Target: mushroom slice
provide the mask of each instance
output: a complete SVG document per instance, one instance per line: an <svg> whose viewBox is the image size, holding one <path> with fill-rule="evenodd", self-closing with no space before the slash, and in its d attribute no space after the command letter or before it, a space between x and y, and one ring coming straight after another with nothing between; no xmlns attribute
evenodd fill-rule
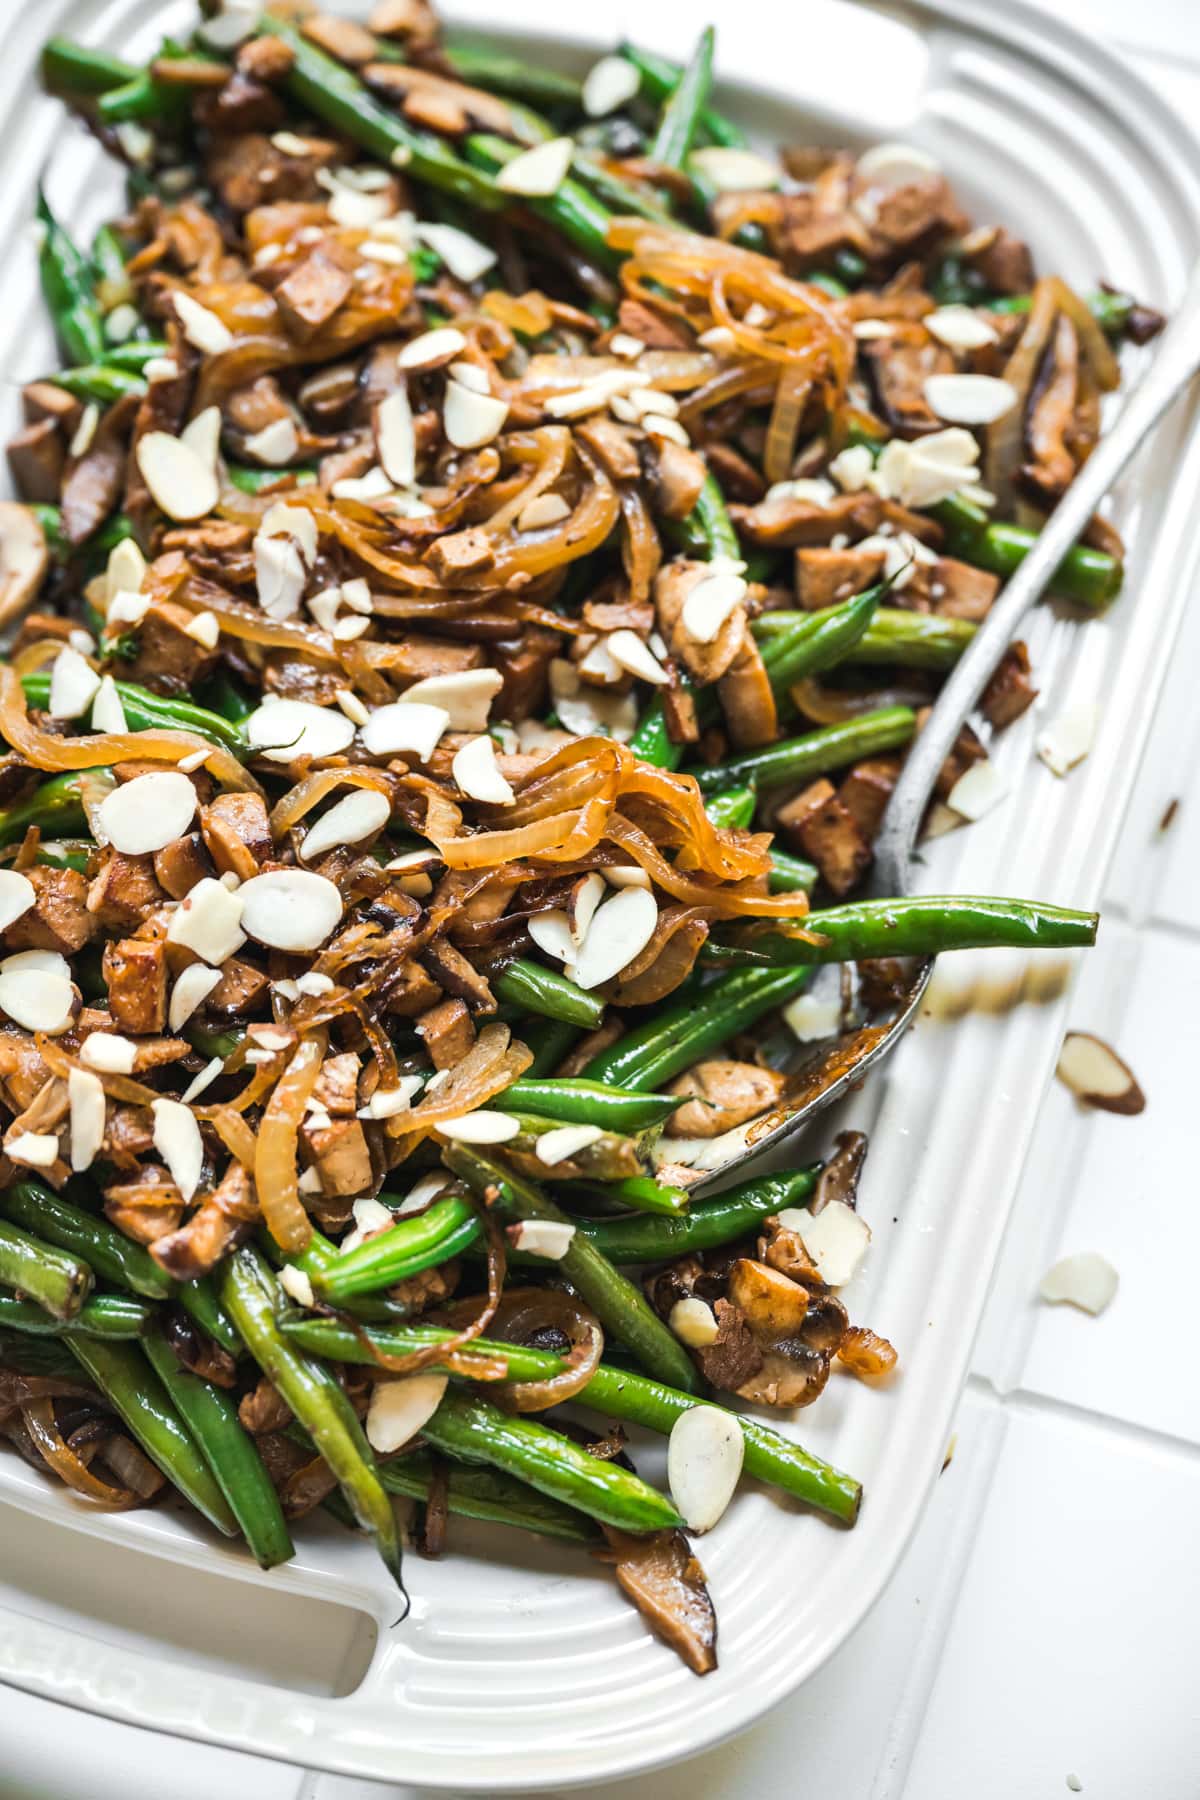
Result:
<svg viewBox="0 0 1200 1800"><path fill-rule="evenodd" d="M1068 1032L1065 1038L1056 1069L1057 1076L1084 1104L1121 1115L1135 1115L1145 1110L1146 1097L1129 1067L1104 1040L1086 1032Z"/></svg>
<svg viewBox="0 0 1200 1800"><path fill-rule="evenodd" d="M681 1531L668 1529L640 1537L603 1525L610 1550L597 1552L598 1559L611 1563L620 1586L659 1637L671 1647L694 1673L705 1674L716 1668L716 1618L702 1568Z"/></svg>
<svg viewBox="0 0 1200 1800"><path fill-rule="evenodd" d="M30 508L16 502L0 502L0 626L6 625L30 603L36 594L48 566L49 556L44 533L36 516Z"/></svg>
<svg viewBox="0 0 1200 1800"><path fill-rule="evenodd" d="M768 1265L746 1258L739 1258L733 1265L729 1279L729 1299L739 1308L756 1340L765 1346L799 1334L803 1327L810 1297L806 1289Z"/></svg>

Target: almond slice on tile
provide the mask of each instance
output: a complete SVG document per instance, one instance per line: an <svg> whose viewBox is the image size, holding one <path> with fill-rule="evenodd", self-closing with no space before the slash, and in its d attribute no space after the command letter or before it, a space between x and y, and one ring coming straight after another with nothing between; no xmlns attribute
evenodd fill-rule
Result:
<svg viewBox="0 0 1200 1800"><path fill-rule="evenodd" d="M564 1126L544 1133L537 1139L535 1151L538 1160L547 1166L552 1167L575 1156L578 1152L589 1147L605 1135L601 1127L580 1124Z"/></svg>
<svg viewBox="0 0 1200 1800"><path fill-rule="evenodd" d="M512 1115L496 1110L482 1108L462 1116L440 1121L435 1128L437 1132L453 1141L475 1144L490 1144L508 1141L520 1133L520 1121Z"/></svg>
<svg viewBox="0 0 1200 1800"><path fill-rule="evenodd" d="M215 313L185 293L176 290L171 297L176 317L187 341L204 354L216 355L231 348L235 341L233 333Z"/></svg>
<svg viewBox="0 0 1200 1800"><path fill-rule="evenodd" d="M1082 1102L1095 1108L1127 1116L1139 1115L1146 1107L1146 1098L1130 1068L1104 1040L1090 1033L1071 1031L1066 1034L1056 1069L1057 1076Z"/></svg>
<svg viewBox="0 0 1200 1800"><path fill-rule="evenodd" d="M391 814L391 804L387 795L375 789L355 789L337 802L315 822L304 839L300 849L301 861L309 862L330 850L346 845L358 845L384 828Z"/></svg>
<svg viewBox="0 0 1200 1800"><path fill-rule="evenodd" d="M416 479L416 440L412 411L406 388L400 386L380 403L376 411L375 430L380 463L389 480L400 489L410 487Z"/></svg>
<svg viewBox="0 0 1200 1800"><path fill-rule="evenodd" d="M508 1227L506 1233L515 1250L552 1261L561 1261L569 1251L576 1232L575 1224L566 1221L544 1220L526 1220Z"/></svg>
<svg viewBox="0 0 1200 1800"><path fill-rule="evenodd" d="M653 936L658 923L658 907L651 892L635 887L620 891L598 908L576 957L574 979L580 987L590 990L613 978L642 952Z"/></svg>
<svg viewBox="0 0 1200 1800"><path fill-rule="evenodd" d="M196 788L186 775L168 769L136 777L118 787L103 800L97 810L96 821L103 838L119 852L130 855L149 854L162 849L187 832L195 815L197 804Z"/></svg>
<svg viewBox="0 0 1200 1800"><path fill-rule="evenodd" d="M191 1200L198 1188L203 1168L204 1148L199 1126L190 1108L179 1101L160 1098L151 1103L154 1146L168 1169L185 1202Z"/></svg>
<svg viewBox="0 0 1200 1800"><path fill-rule="evenodd" d="M1069 708L1053 720L1048 721L1037 734L1036 751L1039 758L1056 776L1063 777L1088 756L1094 742L1100 719L1100 709L1095 703L1085 702Z"/></svg>
<svg viewBox="0 0 1200 1800"><path fill-rule="evenodd" d="M450 731L486 732L491 705L504 685L503 676L495 669L480 668L427 677L418 681L406 690L402 705L420 704L441 708L446 712Z"/></svg>
<svg viewBox="0 0 1200 1800"><path fill-rule="evenodd" d="M97 1075L82 1069L72 1068L68 1076L68 1092L70 1135L70 1161L72 1170L78 1174L89 1168L102 1147L106 1125L106 1100L103 1085Z"/></svg>
<svg viewBox="0 0 1200 1800"><path fill-rule="evenodd" d="M465 449L478 448L493 440L503 427L509 410L507 401L495 396L477 392L454 379L447 381L443 410L443 427L448 441L456 448Z"/></svg>
<svg viewBox="0 0 1200 1800"><path fill-rule="evenodd" d="M66 644L56 657L51 668L49 696L47 709L51 717L62 719L79 719L88 711L100 689L101 677L78 650Z"/></svg>
<svg viewBox="0 0 1200 1800"><path fill-rule="evenodd" d="M473 799L490 804L511 804L515 798L512 788L500 771L496 763L495 744L489 736L482 735L472 739L454 755L451 766L454 779L461 791Z"/></svg>
<svg viewBox="0 0 1200 1800"><path fill-rule="evenodd" d="M205 962L217 967L239 950L247 939L241 925L243 906L242 893L230 890L217 878L205 877L191 889L169 920L167 931L167 941L191 950Z"/></svg>
<svg viewBox="0 0 1200 1800"><path fill-rule="evenodd" d="M689 1531L707 1532L720 1520L734 1494L741 1473L744 1456L744 1436L735 1416L713 1406L700 1405L689 1408L674 1422L668 1441L668 1484L672 1498Z"/></svg>
<svg viewBox="0 0 1200 1800"><path fill-rule="evenodd" d="M593 65L583 82L582 101L584 112L591 118L602 118L617 110L635 97L640 89L640 75L632 63L621 55L606 55Z"/></svg>
<svg viewBox="0 0 1200 1800"><path fill-rule="evenodd" d="M451 362L467 348L467 337L454 326L442 326L423 333L408 342L397 355L397 367L407 370L424 370Z"/></svg>
<svg viewBox="0 0 1200 1800"><path fill-rule="evenodd" d="M61 1035L73 1022L77 996L65 959L55 956L55 962L48 967L42 951L19 952L0 961L0 1009L14 1022L29 1032L41 1031L50 1036Z"/></svg>
<svg viewBox="0 0 1200 1800"><path fill-rule="evenodd" d="M449 713L439 706L400 701L390 703L372 710L362 730L363 745L369 754L379 756L412 754L423 762L428 761L450 722Z"/></svg>
<svg viewBox="0 0 1200 1800"><path fill-rule="evenodd" d="M975 764L959 777L947 797L946 803L955 813L972 822L980 819L1006 798L1008 791L991 761L984 760Z"/></svg>
<svg viewBox="0 0 1200 1800"><path fill-rule="evenodd" d="M741 575L718 574L704 576L692 586L683 604L681 622L686 632L698 643L711 643L716 639L722 627L747 594L747 583Z"/></svg>
<svg viewBox="0 0 1200 1800"><path fill-rule="evenodd" d="M1050 1303L1067 1303L1094 1316L1103 1312L1115 1297L1119 1279L1117 1270L1101 1255L1095 1252L1078 1252L1059 1260L1043 1277L1038 1289L1039 1297Z"/></svg>
<svg viewBox="0 0 1200 1800"><path fill-rule="evenodd" d="M992 423L1005 415L1016 405L1018 396L1012 384L999 377L969 374L944 374L928 376L924 384L924 396L931 410L940 418L952 423L970 426L980 426Z"/></svg>
<svg viewBox="0 0 1200 1800"><path fill-rule="evenodd" d="M300 756L323 758L340 754L352 743L355 733L353 724L340 709L319 706L312 702L290 699L274 699L259 706L243 723L248 743L269 760L286 763Z"/></svg>
<svg viewBox="0 0 1200 1800"><path fill-rule="evenodd" d="M182 971L173 986L168 1006L168 1024L171 1031L177 1033L222 979L219 970L199 962L191 965Z"/></svg>
<svg viewBox="0 0 1200 1800"><path fill-rule="evenodd" d="M400 1449L414 1438L436 1411L446 1390L448 1377L445 1373L428 1372L391 1379L377 1379L373 1385L365 1424L366 1436L373 1449L382 1454L389 1454Z"/></svg>
<svg viewBox="0 0 1200 1800"><path fill-rule="evenodd" d="M291 952L316 951L340 924L343 912L342 897L335 883L311 871L281 868L253 877L242 885L237 896L242 902L241 925L249 936L268 947Z"/></svg>
<svg viewBox="0 0 1200 1800"><path fill-rule="evenodd" d="M33 885L26 875L11 869L0 869L0 933L5 930L23 916L34 906L37 896Z"/></svg>
<svg viewBox="0 0 1200 1800"><path fill-rule="evenodd" d="M105 1073L129 1075L135 1067L137 1048L133 1040L121 1034L110 1032L99 1031L90 1033L81 1047L79 1054L81 1062L90 1069Z"/></svg>
<svg viewBox="0 0 1200 1800"><path fill-rule="evenodd" d="M500 169L494 177L496 186L504 192L533 197L548 197L555 194L568 174L574 149L573 139L561 136L546 140L519 154Z"/></svg>

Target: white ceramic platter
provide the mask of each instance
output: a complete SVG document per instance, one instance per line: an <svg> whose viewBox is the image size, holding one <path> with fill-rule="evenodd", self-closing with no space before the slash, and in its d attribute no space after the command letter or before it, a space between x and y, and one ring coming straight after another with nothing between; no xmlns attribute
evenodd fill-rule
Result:
<svg viewBox="0 0 1200 1800"><path fill-rule="evenodd" d="M16 1685L117 1719L331 1770L465 1792L530 1791L628 1774L697 1752L744 1727L814 1672L865 1614L893 1570L940 1465L1011 1198L1063 1028L1070 966L996 954L944 960L920 1029L894 1060L796 1154L812 1154L839 1124L865 1125L873 1139L861 1203L874 1232L874 1248L847 1299L853 1314L898 1344L904 1373L886 1395L839 1377L792 1429L811 1447L863 1478L867 1497L858 1529L846 1533L761 1491L745 1492L700 1549L720 1618L720 1670L701 1684L650 1637L599 1571L550 1547L495 1530L454 1530L455 1553L440 1564L409 1561L413 1613L401 1627L370 1550L322 1524L303 1529L297 1562L267 1577L177 1513L95 1518L7 1454L0 1457L0 1498L80 1533L130 1549L142 1587L152 1592L158 1556L186 1565L210 1587L212 1618L245 1606L246 1584L266 1582L290 1597L297 1632L329 1629L329 1603L363 1613L378 1633L363 1681L341 1699L312 1693L306 1680L259 1680L163 1620L159 1655L128 1630L98 1573L95 1593L65 1592L37 1620L15 1600L0 1610L0 1677ZM581 70L622 32L678 57L704 14L720 29L721 103L765 139L858 144L903 135L937 154L976 217L1000 220L1032 240L1040 262L1086 287L1102 276L1169 306L1200 246L1200 188L1193 140L1131 72L1078 33L1012 1L958 0L884 11L830 0L712 0L701 9L667 0L602 8L602 38L565 19L561 0L513 0L498 31L495 8L449 12L507 48ZM983 824L938 844L929 857L927 889L1006 892L1086 905L1098 891L1198 554L1190 520L1200 461L1192 414L1181 411L1165 427L1113 508L1133 548L1127 594L1109 618L1082 626L1044 607L1027 634L1047 712L1096 698L1104 714L1092 757L1064 783L1032 758L1033 715L1005 734L998 758L1011 795ZM96 147L38 93L34 71L41 38L58 28L138 58L191 15L177 0L45 0L35 7L7 0L0 65L0 228L4 435L16 421L16 384L52 363L27 234L36 172L47 166L51 200L73 226L89 230L113 207L119 188ZM645 1444L637 1455L650 1478L662 1476L662 1446ZM18 1597L22 1571L3 1570Z"/></svg>

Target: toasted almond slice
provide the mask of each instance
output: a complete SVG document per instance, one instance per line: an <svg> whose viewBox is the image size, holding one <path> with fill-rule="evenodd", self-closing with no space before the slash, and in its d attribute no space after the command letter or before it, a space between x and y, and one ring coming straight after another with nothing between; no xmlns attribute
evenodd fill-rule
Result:
<svg viewBox="0 0 1200 1800"><path fill-rule="evenodd" d="M56 1135L20 1131L11 1132L4 1142L4 1150L11 1161L25 1166L49 1169L59 1158L59 1143Z"/></svg>
<svg viewBox="0 0 1200 1800"><path fill-rule="evenodd" d="M615 889L639 888L648 891L652 889L652 880L648 872L638 864L612 865L605 868L603 872L606 882Z"/></svg>
<svg viewBox="0 0 1200 1800"><path fill-rule="evenodd" d="M581 678L590 677L592 681L608 685L616 685L624 679L624 672L611 655L605 637L598 637L596 641L575 666Z"/></svg>
<svg viewBox="0 0 1200 1800"><path fill-rule="evenodd" d="M889 188L898 188L922 181L940 173L940 165L929 153L915 146L895 141L888 141L871 147L858 159L857 171L862 180L874 186Z"/></svg>
<svg viewBox="0 0 1200 1800"><path fill-rule="evenodd" d="M815 1216L808 1209L786 1208L778 1216L787 1227L797 1231L822 1280L832 1287L839 1287L850 1281L863 1257L871 1239L870 1229L857 1212L843 1201L832 1200Z"/></svg>
<svg viewBox="0 0 1200 1800"><path fill-rule="evenodd" d="M421 1076L402 1076L397 1086L391 1089L377 1089L364 1108L360 1109L358 1116L379 1120L393 1117L410 1109L413 1100L424 1084Z"/></svg>
<svg viewBox="0 0 1200 1800"><path fill-rule="evenodd" d="M367 1438L373 1449L383 1455L395 1452L417 1435L440 1405L448 1383L448 1375L436 1372L426 1372L393 1379L377 1379L372 1387L365 1428Z"/></svg>
<svg viewBox="0 0 1200 1800"><path fill-rule="evenodd" d="M105 582L106 596L110 599L117 593L139 593L147 571L145 559L136 541L131 536L118 541L109 554L106 565Z"/></svg>
<svg viewBox="0 0 1200 1800"><path fill-rule="evenodd" d="M279 1281L281 1286L291 1299L302 1307L311 1308L317 1303L309 1276L294 1264L284 1263L279 1272Z"/></svg>
<svg viewBox="0 0 1200 1800"><path fill-rule="evenodd" d="M219 483L213 467L191 446L163 431L151 431L138 440L135 452L138 467L155 502L167 516L179 523L201 519L215 508L219 500Z"/></svg>
<svg viewBox="0 0 1200 1800"><path fill-rule="evenodd" d="M681 1414L673 1425L668 1442L668 1486L676 1506L687 1527L694 1532L707 1532L720 1520L736 1489L744 1459L744 1439L741 1425L733 1415L716 1407L698 1404Z"/></svg>
<svg viewBox="0 0 1200 1800"><path fill-rule="evenodd" d="M689 160L720 192L740 192L769 190L780 186L781 170L777 163L751 150L739 147L711 146L693 151Z"/></svg>
<svg viewBox="0 0 1200 1800"><path fill-rule="evenodd" d="M267 537L281 536L291 538L297 545L305 563L310 566L315 562L318 549L318 532L316 520L307 509L279 501L271 505L262 518L259 529L260 535Z"/></svg>
<svg viewBox="0 0 1200 1800"><path fill-rule="evenodd" d="M475 393L486 394L490 393L490 383L486 371L478 365L467 361L460 361L451 365L448 371L449 377Z"/></svg>
<svg viewBox="0 0 1200 1800"><path fill-rule="evenodd" d="M497 766L494 742L488 735L481 735L468 741L455 755L452 761L452 774L461 791L473 799L490 804L511 804L515 798L512 788Z"/></svg>
<svg viewBox="0 0 1200 1800"><path fill-rule="evenodd" d="M717 638L723 625L745 598L748 584L741 575L716 574L703 577L688 592L682 609L681 622L687 634L700 643L711 643Z"/></svg>
<svg viewBox="0 0 1200 1800"><path fill-rule="evenodd" d="M472 669L423 678L405 691L403 705L420 704L444 709L448 718L448 730L481 732L487 729L491 704L504 685L503 676L495 669Z"/></svg>
<svg viewBox="0 0 1200 1800"><path fill-rule="evenodd" d="M249 936L269 947L291 952L314 951L320 947L340 923L343 911L342 897L335 883L315 873L297 869L277 869L254 877L242 885L237 896L242 902L242 926Z"/></svg>
<svg viewBox="0 0 1200 1800"><path fill-rule="evenodd" d="M301 756L323 758L336 755L348 748L354 737L354 726L339 709L319 706L311 702L289 699L275 699L260 705L244 722L247 742L269 760L286 764Z"/></svg>
<svg viewBox="0 0 1200 1800"><path fill-rule="evenodd" d="M435 1128L441 1135L453 1141L477 1144L484 1144L505 1142L518 1135L521 1129L519 1120L511 1115L497 1110L478 1109L468 1114L441 1121Z"/></svg>
<svg viewBox="0 0 1200 1800"><path fill-rule="evenodd" d="M573 139L561 136L546 140L519 154L500 169L494 177L496 186L502 191L532 197L549 197L556 193L568 174L574 149Z"/></svg>
<svg viewBox="0 0 1200 1800"><path fill-rule="evenodd" d="M51 717L65 719L81 718L88 710L100 689L101 678L76 648L67 644L60 650L51 668L50 689L47 709Z"/></svg>
<svg viewBox="0 0 1200 1800"><path fill-rule="evenodd" d="M360 727L366 724L370 716L368 709L353 691L348 689L339 689L336 696L338 706L353 724Z"/></svg>
<svg viewBox="0 0 1200 1800"><path fill-rule="evenodd" d="M580 1124L564 1126L544 1133L536 1140L536 1156L540 1162L551 1167L570 1159L580 1151L587 1148L605 1135L601 1127Z"/></svg>
<svg viewBox="0 0 1200 1800"><path fill-rule="evenodd" d="M386 825L391 813L391 806L387 795L374 789L353 789L315 822L304 839L300 849L301 861L309 862L330 850L343 845L358 845L374 835Z"/></svg>
<svg viewBox="0 0 1200 1800"><path fill-rule="evenodd" d="M72 1170L78 1173L89 1168L102 1147L106 1125L106 1103L104 1087L98 1076L83 1069L71 1068L68 1077L68 1090L70 1133L70 1159Z"/></svg>
<svg viewBox="0 0 1200 1800"><path fill-rule="evenodd" d="M938 341L955 350L970 350L998 342L998 332L979 312L967 305L949 304L938 308L923 318L923 325Z"/></svg>
<svg viewBox="0 0 1200 1800"><path fill-rule="evenodd" d="M864 488L874 469L874 458L869 447L865 445L852 445L843 450L829 463L829 474L843 492L858 492Z"/></svg>
<svg viewBox="0 0 1200 1800"><path fill-rule="evenodd" d="M507 1236L515 1249L526 1254L560 1262L569 1251L576 1232L575 1224L565 1221L543 1220L526 1220L507 1227Z"/></svg>
<svg viewBox="0 0 1200 1800"><path fill-rule="evenodd" d="M190 1104L200 1096L223 1071L225 1063L221 1057L217 1056L209 1060L204 1067L193 1079L181 1095L181 1103Z"/></svg>
<svg viewBox="0 0 1200 1800"><path fill-rule="evenodd" d="M245 944L245 934L241 927L243 904L242 893L232 891L216 878L205 877L193 887L170 918L167 931L168 941L189 949L209 964L218 966Z"/></svg>
<svg viewBox="0 0 1200 1800"><path fill-rule="evenodd" d="M1007 797L1008 792L992 763L986 759L973 765L956 781L947 798L947 804L954 812L971 821L978 820Z"/></svg>
<svg viewBox="0 0 1200 1800"><path fill-rule="evenodd" d="M267 536L260 530L253 542L257 594L261 608L268 617L279 622L292 618L299 612L306 580L304 561L299 545L286 536Z"/></svg>
<svg viewBox="0 0 1200 1800"><path fill-rule="evenodd" d="M1039 1297L1050 1303L1067 1303L1096 1316L1103 1312L1115 1297L1118 1285L1118 1272L1103 1256L1095 1252L1083 1252L1069 1255L1056 1263L1043 1277L1038 1289Z"/></svg>
<svg viewBox="0 0 1200 1800"><path fill-rule="evenodd" d="M496 264L496 253L471 235L454 226L417 222L414 227L415 236L438 254L456 279L466 283L473 282L489 271Z"/></svg>
<svg viewBox="0 0 1200 1800"><path fill-rule="evenodd" d="M1129 1117L1145 1110L1146 1098L1130 1068L1105 1041L1090 1033L1073 1031L1066 1034L1056 1069L1057 1076L1084 1104Z"/></svg>
<svg viewBox="0 0 1200 1800"><path fill-rule="evenodd" d="M362 730L362 741L369 754L377 756L413 754L422 762L428 761L442 735L449 727L449 713L439 706L399 701L372 710Z"/></svg>
<svg viewBox="0 0 1200 1800"><path fill-rule="evenodd" d="M628 888L616 894L597 910L577 955L574 979L581 988L591 990L616 976L647 946L658 923L658 908L652 894L641 888Z"/></svg>
<svg viewBox="0 0 1200 1800"><path fill-rule="evenodd" d="M185 1202L193 1197L199 1185L203 1167L204 1148L199 1126L189 1106L175 1100L159 1098L151 1103L154 1146L166 1165Z"/></svg>
<svg viewBox="0 0 1200 1800"><path fill-rule="evenodd" d="M592 871L576 884L572 891L566 911L569 923L571 942L577 947L582 944L598 908L606 896L606 884L602 875L596 871Z"/></svg>
<svg viewBox="0 0 1200 1800"><path fill-rule="evenodd" d="M247 454L265 466L275 466L288 463L297 453L299 442L295 422L287 416L273 420L258 431L245 438L244 447Z"/></svg>
<svg viewBox="0 0 1200 1800"><path fill-rule="evenodd" d="M1056 776L1063 777L1089 754L1094 742L1100 718L1100 709L1095 703L1085 702L1070 708L1044 726L1037 735L1036 746L1037 755Z"/></svg>
<svg viewBox="0 0 1200 1800"><path fill-rule="evenodd" d="M107 675L102 678L91 708L91 724L94 731L112 734L124 734L128 729L124 708L113 678Z"/></svg>
<svg viewBox="0 0 1200 1800"><path fill-rule="evenodd" d="M640 85L640 74L633 65L621 55L606 55L592 66L584 80L582 91L583 109L589 118L604 117L622 107L637 95Z"/></svg>
<svg viewBox="0 0 1200 1800"><path fill-rule="evenodd" d="M102 1073L119 1074L131 1074L135 1066L137 1050L136 1044L130 1038L114 1032L97 1031L89 1034L79 1051L80 1061L87 1067Z"/></svg>
<svg viewBox="0 0 1200 1800"><path fill-rule="evenodd" d="M835 995L826 996L802 994L783 1008L782 1016L795 1037L802 1042L819 1041L838 1034L842 1027L843 1009L840 999Z"/></svg>
<svg viewBox="0 0 1200 1800"><path fill-rule="evenodd" d="M570 516L571 509L567 501L559 494L548 493L537 496L524 507L517 518L518 531L526 532L549 527Z"/></svg>
<svg viewBox="0 0 1200 1800"><path fill-rule="evenodd" d="M550 664L549 675L555 710L564 729L575 736L609 736L620 742L628 742L637 727L638 707L636 698L632 691L626 694L606 691L595 687L581 687L578 674L573 664L563 658L554 658ZM535 750L541 746L540 737L524 730L530 722L522 721L518 731L522 748ZM560 738L545 743L547 749L557 747Z"/></svg>
<svg viewBox="0 0 1200 1800"><path fill-rule="evenodd" d="M527 928L534 943L545 954L565 963L573 961L577 947L571 934L568 916L565 910L555 908L536 914L529 920Z"/></svg>
<svg viewBox="0 0 1200 1800"><path fill-rule="evenodd" d="M174 310L186 340L204 354L216 355L233 347L235 340L233 333L215 313L184 292L177 290L171 295Z"/></svg>
<svg viewBox="0 0 1200 1800"><path fill-rule="evenodd" d="M213 404L195 416L179 434L179 441L196 454L207 467L216 470L222 425L222 416L218 407Z"/></svg>
<svg viewBox="0 0 1200 1800"><path fill-rule="evenodd" d="M969 374L945 374L929 376L924 383L925 398L932 411L939 417L953 423L978 426L993 423L1010 411L1017 404L1017 393L1012 384L998 377Z"/></svg>
<svg viewBox="0 0 1200 1800"><path fill-rule="evenodd" d="M193 615L190 622L185 628L185 633L207 649L212 650L216 649L219 642L220 628L217 616L211 611L205 610Z"/></svg>
<svg viewBox="0 0 1200 1800"><path fill-rule="evenodd" d="M182 971L173 986L168 1007L168 1023L171 1031L177 1033L222 979L219 970L198 961Z"/></svg>
<svg viewBox="0 0 1200 1800"><path fill-rule="evenodd" d="M411 407L406 389L402 385L381 402L376 413L376 438L380 462L388 479L398 487L410 487L416 479L416 441Z"/></svg>
<svg viewBox="0 0 1200 1800"><path fill-rule="evenodd" d="M712 1307L696 1296L687 1296L675 1303L668 1317L668 1327L683 1343L692 1348L702 1348L714 1343L719 1335L719 1327Z"/></svg>
<svg viewBox="0 0 1200 1800"><path fill-rule="evenodd" d="M196 812L197 798L195 787L186 775L168 770L145 774L123 784L108 794L97 809L96 822L103 839L124 855L141 855L158 851L186 833Z"/></svg>
<svg viewBox="0 0 1200 1800"><path fill-rule="evenodd" d="M85 455L91 444L100 420L100 407L92 401L85 406L68 448L68 455L72 458L80 458Z"/></svg>
<svg viewBox="0 0 1200 1800"><path fill-rule="evenodd" d="M668 674L642 639L633 630L622 628L611 633L607 639L607 648L612 658L619 666L635 676L658 686L667 685Z"/></svg>
<svg viewBox="0 0 1200 1800"><path fill-rule="evenodd" d="M467 337L454 326L444 326L422 333L403 347L396 358L398 367L407 370L424 370L451 362L467 348Z"/></svg>
<svg viewBox="0 0 1200 1800"><path fill-rule="evenodd" d="M466 449L477 448L493 440L501 431L509 410L507 401L489 394L479 394L455 380L448 380L443 409L443 427L448 440L455 448Z"/></svg>
<svg viewBox="0 0 1200 1800"><path fill-rule="evenodd" d="M631 334L623 332L615 332L609 340L609 349L611 354L625 360L637 360L647 348L643 340Z"/></svg>
<svg viewBox="0 0 1200 1800"><path fill-rule="evenodd" d="M33 884L24 873L10 869L0 869L0 933L24 916L34 905L37 897Z"/></svg>

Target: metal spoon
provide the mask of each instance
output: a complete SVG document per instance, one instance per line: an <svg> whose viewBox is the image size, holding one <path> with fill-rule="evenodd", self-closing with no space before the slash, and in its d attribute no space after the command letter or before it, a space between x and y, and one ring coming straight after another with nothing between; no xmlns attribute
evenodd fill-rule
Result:
<svg viewBox="0 0 1200 1800"><path fill-rule="evenodd" d="M1181 396L1200 368L1200 265L1148 370L1126 401L1114 426L1101 440L1060 501L944 685L928 719L906 758L876 843L870 890L875 897L903 897L913 892L912 859L918 831L940 769L1027 612L1049 586L1059 563L1081 536L1100 503L1165 411ZM799 1091L789 1098L787 1115L756 1142L704 1178L693 1191L700 1195L776 1151L821 1109L829 1105L895 1049L914 1016L930 979L934 958L922 962L887 1025L857 1027L827 1041L801 1072Z"/></svg>

